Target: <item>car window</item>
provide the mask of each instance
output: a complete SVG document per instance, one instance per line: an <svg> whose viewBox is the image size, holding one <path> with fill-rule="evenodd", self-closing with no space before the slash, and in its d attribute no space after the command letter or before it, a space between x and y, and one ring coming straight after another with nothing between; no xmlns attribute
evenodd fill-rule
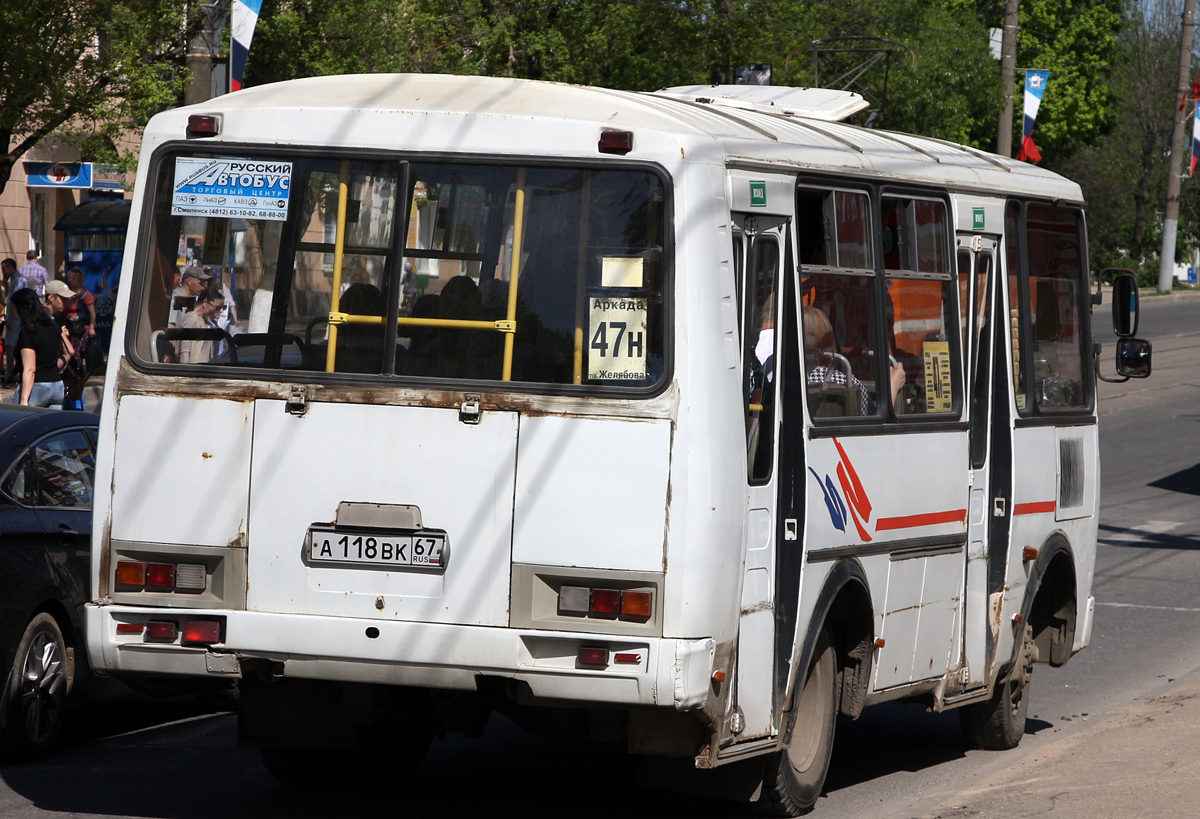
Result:
<svg viewBox="0 0 1200 819"><path fill-rule="evenodd" d="M30 478L32 461L29 454L25 453L9 473L0 487L5 495L22 504L29 505L33 504L32 489L33 483Z"/></svg>
<svg viewBox="0 0 1200 819"><path fill-rule="evenodd" d="M37 473L36 506L91 508L95 463L95 453L91 444L81 431L74 430L45 437L34 446L33 453Z"/></svg>

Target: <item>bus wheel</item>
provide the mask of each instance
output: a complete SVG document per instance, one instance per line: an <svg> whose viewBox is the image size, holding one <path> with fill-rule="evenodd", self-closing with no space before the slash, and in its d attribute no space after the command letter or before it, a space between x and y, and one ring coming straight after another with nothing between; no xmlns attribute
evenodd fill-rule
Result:
<svg viewBox="0 0 1200 819"><path fill-rule="evenodd" d="M790 738L784 749L776 753L769 761L764 779L760 805L771 815L795 817L810 812L821 794L831 758L836 722L838 683L837 657L827 626L823 626L814 647L814 654L802 688L790 712Z"/></svg>
<svg viewBox="0 0 1200 819"><path fill-rule="evenodd" d="M34 617L27 626L19 644L9 676L9 684L2 697L7 713L4 727L0 735L0 748L6 758L24 760L38 759L49 753L56 743L62 727L71 672L64 638L58 624L50 614L43 612Z"/></svg>
<svg viewBox="0 0 1200 819"><path fill-rule="evenodd" d="M1007 750L1017 747L1024 733L1029 700L1034 654L1034 647L1031 628L1025 627L1019 656L1006 680L999 686L989 701L963 707L960 712L960 720L966 742L973 747L985 750Z"/></svg>

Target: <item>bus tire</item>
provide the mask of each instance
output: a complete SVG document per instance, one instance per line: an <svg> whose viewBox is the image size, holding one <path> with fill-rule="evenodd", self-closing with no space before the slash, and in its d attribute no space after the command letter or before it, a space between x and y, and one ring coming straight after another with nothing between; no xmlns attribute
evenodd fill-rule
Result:
<svg viewBox="0 0 1200 819"><path fill-rule="evenodd" d="M789 739L785 747L770 758L764 779L760 806L768 815L795 817L811 812L822 792L831 757L835 731L838 702L838 667L836 651L826 624L818 635L803 686L790 711Z"/></svg>
<svg viewBox="0 0 1200 819"><path fill-rule="evenodd" d="M44 757L52 751L61 732L65 713L67 695L71 686L71 666L63 633L51 614L43 612L35 616L26 627L19 644L2 698L5 710L4 726L0 734L0 755L7 759L25 761Z"/></svg>
<svg viewBox="0 0 1200 819"><path fill-rule="evenodd" d="M971 747L986 750L1009 750L1018 746L1024 733L1029 700L1034 654L1032 629L1027 627L1024 631L1020 653L1010 673L988 701L963 707L960 712L960 721L965 739Z"/></svg>

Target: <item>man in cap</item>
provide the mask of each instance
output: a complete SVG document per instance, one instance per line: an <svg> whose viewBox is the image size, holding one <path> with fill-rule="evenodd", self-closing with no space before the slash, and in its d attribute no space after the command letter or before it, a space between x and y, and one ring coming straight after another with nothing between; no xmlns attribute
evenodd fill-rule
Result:
<svg viewBox="0 0 1200 819"><path fill-rule="evenodd" d="M60 326L65 320L66 303L69 299L73 298L75 294L65 282L57 279L53 279L45 284L45 305L47 310Z"/></svg>
<svg viewBox="0 0 1200 819"><path fill-rule="evenodd" d="M168 328L183 327L183 316L194 308L197 296L204 292L213 277L206 269L195 266L188 266L183 272L180 278L179 284L172 293L170 310L168 314Z"/></svg>

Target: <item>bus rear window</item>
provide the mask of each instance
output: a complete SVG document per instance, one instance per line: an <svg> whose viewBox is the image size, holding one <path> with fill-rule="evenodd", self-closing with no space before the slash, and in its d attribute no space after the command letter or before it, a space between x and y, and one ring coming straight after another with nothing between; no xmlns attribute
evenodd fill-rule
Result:
<svg viewBox="0 0 1200 819"><path fill-rule="evenodd" d="M269 158L174 154L159 161L151 212L152 230L142 258L142 286L133 304L131 354L145 363L204 365L192 374L216 373L219 367L612 387L648 387L660 381L664 368L665 195L660 177L641 169L512 166L275 155Z"/></svg>

